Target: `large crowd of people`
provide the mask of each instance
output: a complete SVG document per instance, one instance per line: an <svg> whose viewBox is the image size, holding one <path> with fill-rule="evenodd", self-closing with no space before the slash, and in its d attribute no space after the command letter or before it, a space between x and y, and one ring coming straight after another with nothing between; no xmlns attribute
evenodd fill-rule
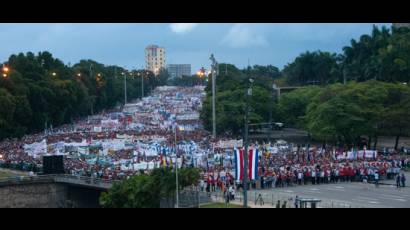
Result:
<svg viewBox="0 0 410 230"><path fill-rule="evenodd" d="M234 193L234 189L241 186L241 182L234 178L235 172L233 149L241 146L243 142L226 138L212 139L207 131L203 129L199 114L205 94L203 87L175 87L166 86L157 88L150 96L116 109L82 119L60 127L50 128L39 134L28 135L20 139L7 139L0 142L0 163L4 166L21 164L24 171L42 167L42 155L64 155L65 171L73 175L92 176L108 179L122 179L143 171L148 172L154 168L171 166L186 167L196 167L202 169L200 185L201 189L209 191L226 190ZM329 146L297 146L281 141L274 143L253 143L252 148L260 149L258 174L259 180L250 182L253 186L267 188L307 184L336 183L343 181L375 181L386 178L393 179L399 174L401 169L409 164L408 156L396 154L379 154L375 151L370 154L360 156L357 151Z"/></svg>

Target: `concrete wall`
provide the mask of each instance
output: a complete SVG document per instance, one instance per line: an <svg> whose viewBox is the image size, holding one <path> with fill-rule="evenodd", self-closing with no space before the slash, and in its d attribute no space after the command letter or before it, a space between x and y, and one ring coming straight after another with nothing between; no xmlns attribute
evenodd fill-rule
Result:
<svg viewBox="0 0 410 230"><path fill-rule="evenodd" d="M0 208L90 208L99 207L98 202L100 191L96 190L72 186L71 185L56 183L37 183L35 184L26 184L2 186L0 188Z"/></svg>

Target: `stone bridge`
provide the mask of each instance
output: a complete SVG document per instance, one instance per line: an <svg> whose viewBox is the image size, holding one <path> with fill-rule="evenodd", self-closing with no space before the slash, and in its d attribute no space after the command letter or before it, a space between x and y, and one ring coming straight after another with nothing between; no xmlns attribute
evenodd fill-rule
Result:
<svg viewBox="0 0 410 230"><path fill-rule="evenodd" d="M82 177L67 175L43 175L31 177L27 176L16 177L0 180L0 208L11 207L11 208L18 207L55 208L65 208L76 207L83 208L100 207L99 202L99 198L101 193L111 188L114 181L105 180L87 177Z"/></svg>

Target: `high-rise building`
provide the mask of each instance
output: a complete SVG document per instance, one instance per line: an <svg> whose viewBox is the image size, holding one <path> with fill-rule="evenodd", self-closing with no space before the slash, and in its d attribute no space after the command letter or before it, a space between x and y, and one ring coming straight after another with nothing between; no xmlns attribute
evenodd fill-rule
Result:
<svg viewBox="0 0 410 230"><path fill-rule="evenodd" d="M171 78L186 76L191 76L191 65L189 64L170 64L167 66L167 70Z"/></svg>
<svg viewBox="0 0 410 230"><path fill-rule="evenodd" d="M157 46L158 45L150 45L145 48L145 65L146 70L152 71L154 74L158 75L161 70L161 69L165 69L165 48Z"/></svg>

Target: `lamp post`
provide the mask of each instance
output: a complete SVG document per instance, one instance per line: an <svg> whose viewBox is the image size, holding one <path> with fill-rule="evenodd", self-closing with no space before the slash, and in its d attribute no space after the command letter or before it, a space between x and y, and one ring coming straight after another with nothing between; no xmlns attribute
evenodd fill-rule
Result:
<svg viewBox="0 0 410 230"><path fill-rule="evenodd" d="M212 80L212 112L213 126L213 130L212 132L213 138L216 138L216 117L215 106L216 88L216 83L215 78L217 73L218 65L218 64L215 59L213 54L212 53L210 59L212 62L212 68L211 72Z"/></svg>
<svg viewBox="0 0 410 230"><path fill-rule="evenodd" d="M143 67L142 69L141 76L141 89L142 95L141 100L144 96L144 76L145 72Z"/></svg>
<svg viewBox="0 0 410 230"><path fill-rule="evenodd" d="M246 98L246 102L245 121L245 125L244 142L245 146L244 157L244 175L243 184L244 208L248 208L248 199L247 195L248 185L248 147L249 143L248 142L248 132L249 112L250 108L249 104L249 100L252 95L252 86L254 81L253 79L249 77L249 88L247 89Z"/></svg>
<svg viewBox="0 0 410 230"><path fill-rule="evenodd" d="M175 153L176 159L175 163L176 183L176 208L179 208L179 191L178 174L178 164L177 147L177 134L178 126L176 122L175 124Z"/></svg>
<svg viewBox="0 0 410 230"><path fill-rule="evenodd" d="M125 69L123 73L122 73L124 77L124 107L127 103L127 84L126 75L126 71Z"/></svg>

